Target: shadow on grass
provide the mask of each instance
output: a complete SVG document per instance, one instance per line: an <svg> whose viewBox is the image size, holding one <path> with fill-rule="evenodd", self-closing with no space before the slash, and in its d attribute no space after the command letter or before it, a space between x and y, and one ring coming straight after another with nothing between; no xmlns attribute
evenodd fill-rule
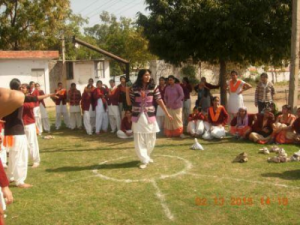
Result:
<svg viewBox="0 0 300 225"><path fill-rule="evenodd" d="M137 167L139 161L131 161L129 162L115 163L99 165L96 164L94 165L79 167L81 166L75 166L61 167L53 169L47 169L44 171L48 172L52 172L56 173L63 172L74 172L88 170L92 170L96 169L101 170L110 169L108 170L117 169L123 169Z"/></svg>
<svg viewBox="0 0 300 225"><path fill-rule="evenodd" d="M263 177L273 177L282 179L287 180L300 180L300 169L298 170L296 170L286 171L282 173L266 173L260 175Z"/></svg>
<svg viewBox="0 0 300 225"><path fill-rule="evenodd" d="M88 152L99 151L103 151L110 150L108 151L123 150L129 150L133 149L133 147L111 148L113 147L100 148L96 148L80 149L60 148L56 148L52 147L54 148L43 148L43 150L40 150L40 153L45 153L62 152ZM82 147L81 145L80 147Z"/></svg>

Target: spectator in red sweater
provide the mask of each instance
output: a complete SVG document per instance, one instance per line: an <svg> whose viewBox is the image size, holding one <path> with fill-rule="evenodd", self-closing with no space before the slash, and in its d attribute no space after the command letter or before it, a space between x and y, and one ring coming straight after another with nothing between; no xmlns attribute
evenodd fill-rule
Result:
<svg viewBox="0 0 300 225"><path fill-rule="evenodd" d="M219 97L213 97L212 101L212 105L208 110L208 121L204 123L205 129L205 133L202 137L205 139L209 139L216 138L220 139L224 137L225 137L226 133L225 132L225 126L227 123L229 116L225 108L221 105L220 106L220 101Z"/></svg>
<svg viewBox="0 0 300 225"><path fill-rule="evenodd" d="M41 118L41 114L39 105L39 101L35 103L34 104L34 109L33 109L35 120L37 131L39 135L41 135L43 131L42 123ZM30 90L28 91L31 96L35 96L38 97L39 95L39 91L35 86L35 82L33 81L29 82Z"/></svg>
<svg viewBox="0 0 300 225"><path fill-rule="evenodd" d="M76 89L76 84L72 82L70 90L68 92L68 97L70 108L70 129L74 130L76 128L81 129L82 127L82 121L80 105L81 97L82 99L81 93L80 91Z"/></svg>
<svg viewBox="0 0 300 225"><path fill-rule="evenodd" d="M39 104L41 116L42 125L43 129L44 130L49 133L50 133L50 124L47 111L46 108L46 106L44 100L39 100ZM41 84L37 83L36 82L35 87L39 92L39 95L45 95L44 91L40 89L40 85Z"/></svg>
<svg viewBox="0 0 300 225"><path fill-rule="evenodd" d="M69 116L66 104L67 100L67 92L65 88L64 90L62 83L60 82L59 81L57 89L55 91L57 98L53 99L56 105L56 130L59 130L61 126L61 116L63 115L65 125L69 128L70 127L70 123Z"/></svg>
<svg viewBox="0 0 300 225"><path fill-rule="evenodd" d="M119 130L120 130L121 122L120 112L119 107L120 89L115 85L115 81L114 80L110 80L109 82L111 87L108 91L107 99L108 107L108 111L110 124L111 128L111 132L114 133Z"/></svg>
<svg viewBox="0 0 300 225"><path fill-rule="evenodd" d="M202 135L204 131L204 116L197 107L194 107L193 112L193 113L189 115L188 120L187 132L191 134L191 136L195 136L194 137L198 135Z"/></svg>
<svg viewBox="0 0 300 225"><path fill-rule="evenodd" d="M39 147L36 130L35 119L34 112L33 112L35 105L35 103L31 102L25 102L23 106L23 117L22 115L24 126L25 134L27 138L27 144L29 152L29 154L33 161L33 165L32 168L37 168L40 164L40 160ZM22 84L21 87L22 92L26 95L30 94L29 90L30 86L27 84Z"/></svg>
<svg viewBox="0 0 300 225"><path fill-rule="evenodd" d="M127 110L126 112L125 110L125 116L122 120L121 126L121 130L118 130L117 135L120 138L124 139L129 138L133 138L132 125L132 115L131 111Z"/></svg>

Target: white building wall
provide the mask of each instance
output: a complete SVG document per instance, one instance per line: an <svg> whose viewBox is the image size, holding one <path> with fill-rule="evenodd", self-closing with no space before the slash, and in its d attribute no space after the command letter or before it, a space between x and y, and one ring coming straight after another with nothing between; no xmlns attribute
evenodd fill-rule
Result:
<svg viewBox="0 0 300 225"><path fill-rule="evenodd" d="M96 78L96 73L94 61L77 61L79 62L74 62L73 65L74 79L70 80L67 80L67 89L71 89L70 88L71 83L76 83L76 85L77 89L81 91L82 94L84 90L84 89L87 85L90 78L94 79L94 86L96 86L96 81L101 80L104 84L109 85L110 76L109 61L104 61L104 78Z"/></svg>
<svg viewBox="0 0 300 225"><path fill-rule="evenodd" d="M44 70L44 74L41 78L45 82L41 82L42 87L41 87L45 92L46 93L50 93L49 77L48 60L16 60L10 59L12 60L0 60L0 87L9 88L9 82L14 78L18 78L21 82L22 83L28 83L32 81L38 82L36 78L32 76L32 69L39 69Z"/></svg>

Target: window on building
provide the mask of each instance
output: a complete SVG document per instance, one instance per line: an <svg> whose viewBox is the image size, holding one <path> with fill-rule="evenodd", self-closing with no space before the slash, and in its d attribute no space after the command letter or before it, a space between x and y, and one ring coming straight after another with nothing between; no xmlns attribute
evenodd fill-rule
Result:
<svg viewBox="0 0 300 225"><path fill-rule="evenodd" d="M73 64L73 62L66 62L66 75L68 80L70 80L74 79Z"/></svg>
<svg viewBox="0 0 300 225"><path fill-rule="evenodd" d="M105 78L104 65L104 61L95 61L95 75L96 73L95 78L97 78L101 79Z"/></svg>

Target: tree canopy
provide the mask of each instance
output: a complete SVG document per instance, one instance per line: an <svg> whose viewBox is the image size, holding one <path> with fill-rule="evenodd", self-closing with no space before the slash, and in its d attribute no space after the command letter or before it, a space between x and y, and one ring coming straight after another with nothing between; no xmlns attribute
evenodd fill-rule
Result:
<svg viewBox="0 0 300 225"><path fill-rule="evenodd" d="M85 36L101 48L121 57L131 62L131 67L135 67L139 68L145 65L151 59L156 58L148 51L148 40L144 38L142 34L143 28L138 26L130 19L123 17L121 17L119 21L115 15L104 12L100 15L101 23L84 29L85 33ZM116 75L117 74L124 73L125 68L121 67L121 71L119 66L114 62L111 63L112 69L112 74Z"/></svg>
<svg viewBox="0 0 300 225"><path fill-rule="evenodd" d="M34 50L55 49L59 49L60 41L62 34L74 33L79 32L79 26L83 24L84 20L79 16L72 14L70 7L70 0L3 0L0 3L0 24L1 22L0 31L1 35L0 40L0 49L5 50Z"/></svg>
<svg viewBox="0 0 300 225"><path fill-rule="evenodd" d="M237 0L146 0L151 15L147 16L140 14L138 24L144 28L144 34L149 41L149 47L152 52L161 58L169 62L177 64L188 59L192 59L196 62L200 60L220 64L220 75L222 104L226 104L226 90L224 89L226 76L226 62L243 63L247 62L252 63L258 62L263 63L279 64L283 59L289 58L290 54L291 26L291 0L249 0L245 1Z"/></svg>

